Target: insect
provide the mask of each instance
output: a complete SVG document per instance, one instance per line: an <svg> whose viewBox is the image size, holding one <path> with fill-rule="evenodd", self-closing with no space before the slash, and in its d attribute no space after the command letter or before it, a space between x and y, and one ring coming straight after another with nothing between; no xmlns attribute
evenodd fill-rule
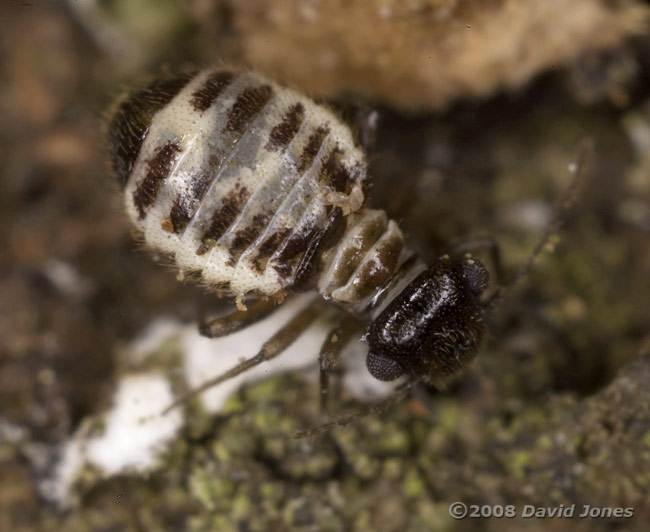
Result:
<svg viewBox="0 0 650 532"><path fill-rule="evenodd" d="M363 196L369 182L364 152L356 146L349 128L331 111L296 92L251 72L218 68L156 81L123 97L115 106L108 133L113 167L124 192L125 207L132 224L151 249L169 256L183 277L194 277L213 289L236 298L238 311L203 325L201 331L212 338L236 331L270 314L277 303L296 292L316 289L323 299L335 304L367 324L364 338L369 347L366 362L369 373L381 381L391 381L407 375L409 382L435 383L462 370L476 354L484 332L485 317L501 294L487 295L489 273L481 261L469 254L443 256L427 267L407 245L398 225L381 211L367 207ZM280 354L324 309L321 299L305 309L268 341L257 355L192 391L192 395ZM322 393L326 396L328 377L344 345L354 333L344 319L327 339L320 356ZM548 228L519 277L524 274L560 221ZM247 307L244 299L258 298Z"/></svg>

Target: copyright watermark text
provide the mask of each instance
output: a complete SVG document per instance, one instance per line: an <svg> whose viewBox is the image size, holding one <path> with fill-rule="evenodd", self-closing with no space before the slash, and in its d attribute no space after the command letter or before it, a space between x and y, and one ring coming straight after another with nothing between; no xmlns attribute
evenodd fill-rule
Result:
<svg viewBox="0 0 650 532"><path fill-rule="evenodd" d="M513 505L468 505L462 502L453 502L448 509L452 518L459 520L467 518L512 518L516 517L529 518L540 518L544 519L557 518L632 518L634 514L634 508L628 507L602 507L587 505L561 505L554 507L542 507L531 505L524 505L520 507Z"/></svg>

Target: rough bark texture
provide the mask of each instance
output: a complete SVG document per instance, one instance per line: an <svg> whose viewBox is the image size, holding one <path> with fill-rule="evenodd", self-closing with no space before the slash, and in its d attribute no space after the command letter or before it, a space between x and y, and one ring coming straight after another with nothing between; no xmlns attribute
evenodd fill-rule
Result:
<svg viewBox="0 0 650 532"><path fill-rule="evenodd" d="M618 46L630 34L642 31L648 13L640 4L628 1L577 0L568 3L563 0L532 2L528 0L494 0L483 2L460 0L423 0L412 2L397 0L372 0L363 2L290 0L285 2L247 0L231 2L233 25L240 32L242 52L251 65L271 75L306 88L318 96L332 97L349 92L407 109L441 109L459 98L485 97L497 91L518 89L539 73L549 69L565 68L589 53Z"/></svg>
<svg viewBox="0 0 650 532"><path fill-rule="evenodd" d="M643 529L650 512L650 359L648 355L650 234L650 41L646 35L621 43L647 13L642 4L622 1L528 2L408 2L364 3L343 9L343 2L282 2L272 9L264 2L128 2L124 0L81 11L93 3L3 2L0 8L0 447L0 530L456 530L580 530ZM146 478L128 475L106 480L89 471L76 490L76 505L66 513L53 512L37 496L33 473L47 466L52 446L64 440L86 417L102 410L124 368L120 349L156 316L168 314L195 321L199 306L217 307L216 300L135 250L102 147L101 116L124 82L142 82L143 72L206 64L217 56L248 61L269 73L326 97L353 90L366 103L377 100L407 108L438 108L471 95L481 100L457 104L448 113L401 115L391 107L379 107L377 138L370 148L373 204L398 220L411 245L429 260L471 236L490 233L499 243L510 276L526 258L569 175L566 169L581 138L594 137L596 150L588 182L551 255L547 253L490 320L491 338L464 377L440 394L426 392L358 425L307 443L291 439L294 430L319 422L318 388L295 375L274 378L240 392L218 419L198 416L175 443L162 468ZM612 524L611 520L451 520L447 508L454 500L472 504L634 506L634 518ZM340 393L332 404L334 413L354 411L361 406ZM514 97L488 94L529 84ZM359 115L346 104L339 109L348 120ZM161 363L175 358L162 349Z"/></svg>

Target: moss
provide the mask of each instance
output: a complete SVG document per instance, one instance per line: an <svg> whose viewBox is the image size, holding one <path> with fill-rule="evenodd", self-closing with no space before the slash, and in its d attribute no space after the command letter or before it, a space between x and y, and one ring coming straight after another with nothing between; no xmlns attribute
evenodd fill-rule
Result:
<svg viewBox="0 0 650 532"><path fill-rule="evenodd" d="M526 450L516 451L507 456L505 464L513 478L520 480L526 478L527 469L531 461L531 457L530 452Z"/></svg>
<svg viewBox="0 0 650 532"><path fill-rule="evenodd" d="M412 498L420 498L426 495L426 487L418 471L411 467L404 475L403 490L405 496Z"/></svg>

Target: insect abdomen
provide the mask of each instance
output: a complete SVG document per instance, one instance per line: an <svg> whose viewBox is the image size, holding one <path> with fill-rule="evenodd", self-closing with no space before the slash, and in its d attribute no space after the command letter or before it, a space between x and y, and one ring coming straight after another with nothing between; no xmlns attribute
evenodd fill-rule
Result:
<svg viewBox="0 0 650 532"><path fill-rule="evenodd" d="M367 175L364 154L356 148L349 130L329 110L296 93L253 74L214 70L165 82L155 82L146 89L133 93L119 104L111 124L110 135L114 165L124 184L126 211L148 245L173 257L180 271L199 272L203 281L237 295L252 293L271 295L295 286L323 260L320 244L333 225L362 205L361 187Z"/></svg>
<svg viewBox="0 0 650 532"><path fill-rule="evenodd" d="M322 272L318 284L319 291L327 298L338 302L357 314L374 313L376 308L382 307L400 291L408 281L423 270L425 266L411 250L405 246L404 237L396 223L388 218L383 211L362 209L348 216L346 230L336 246L324 253L322 264Z"/></svg>

